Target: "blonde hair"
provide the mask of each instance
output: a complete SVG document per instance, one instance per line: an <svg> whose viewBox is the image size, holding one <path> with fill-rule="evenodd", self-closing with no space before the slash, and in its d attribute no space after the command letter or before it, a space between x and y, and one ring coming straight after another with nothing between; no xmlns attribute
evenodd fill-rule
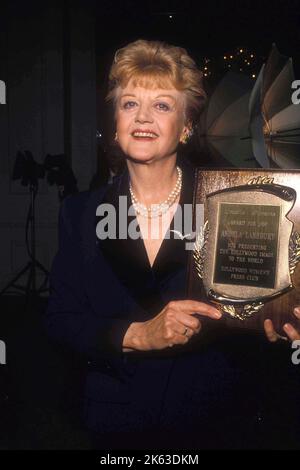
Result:
<svg viewBox="0 0 300 470"><path fill-rule="evenodd" d="M206 94L202 85L202 80L203 74L197 67L194 61L183 48L170 45L160 41L137 40L120 49L116 52L109 76L109 90L106 100L116 102L119 87L125 88L131 79L134 86L141 86L147 88L168 88L173 87L184 93L186 106L185 111L187 123L194 125L197 121L206 100Z"/></svg>

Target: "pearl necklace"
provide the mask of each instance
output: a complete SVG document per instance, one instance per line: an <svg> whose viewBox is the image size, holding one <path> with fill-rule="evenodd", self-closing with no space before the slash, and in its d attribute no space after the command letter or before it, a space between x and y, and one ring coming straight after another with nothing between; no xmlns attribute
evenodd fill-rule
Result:
<svg viewBox="0 0 300 470"><path fill-rule="evenodd" d="M129 184L129 188L131 196L133 206L137 214L139 214L144 217L150 218L162 216L166 212L167 212L174 203L181 191L182 183L182 170L177 166L176 168L178 175L176 183L174 188L163 203L153 204L149 207L139 202L134 193L132 188L131 181Z"/></svg>

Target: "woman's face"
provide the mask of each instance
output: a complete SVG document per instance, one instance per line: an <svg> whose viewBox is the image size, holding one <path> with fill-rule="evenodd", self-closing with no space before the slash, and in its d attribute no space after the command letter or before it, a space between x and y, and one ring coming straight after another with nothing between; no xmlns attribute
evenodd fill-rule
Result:
<svg viewBox="0 0 300 470"><path fill-rule="evenodd" d="M116 127L119 145L126 155L137 161L148 163L172 156L176 155L176 149L181 136L185 128L184 123L184 94L174 88L168 89L148 89L138 86L134 86L129 82L126 88L120 88L117 99L116 108Z"/></svg>

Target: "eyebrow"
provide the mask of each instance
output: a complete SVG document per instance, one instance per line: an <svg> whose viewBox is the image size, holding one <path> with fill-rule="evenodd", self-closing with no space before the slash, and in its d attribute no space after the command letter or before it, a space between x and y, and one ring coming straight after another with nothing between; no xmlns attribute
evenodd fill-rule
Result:
<svg viewBox="0 0 300 470"><path fill-rule="evenodd" d="M125 95L121 95L120 98L127 97L136 97L136 95L132 94L123 94Z"/></svg>
<svg viewBox="0 0 300 470"><path fill-rule="evenodd" d="M155 97L158 98L163 98L165 97L170 98L174 101L176 102L176 98L172 95L166 94L162 94Z"/></svg>
<svg viewBox="0 0 300 470"><path fill-rule="evenodd" d="M174 96L167 94L159 94L161 95L157 95L154 99L161 98L165 97L170 98L175 102L176 102L176 98ZM125 95L121 95L120 98L129 97L135 97L136 99L136 95L132 94L123 94Z"/></svg>

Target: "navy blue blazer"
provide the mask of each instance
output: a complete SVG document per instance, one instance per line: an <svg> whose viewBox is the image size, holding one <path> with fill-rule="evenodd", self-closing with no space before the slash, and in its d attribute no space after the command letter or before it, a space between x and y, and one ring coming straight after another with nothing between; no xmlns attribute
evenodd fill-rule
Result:
<svg viewBox="0 0 300 470"><path fill-rule="evenodd" d="M240 389L241 369L232 358L232 352L219 341L204 342L204 335L197 335L187 346L176 346L163 351L139 352L122 352L122 339L131 322L148 320L160 311L167 302L186 298L187 251L183 249L183 241L179 239L164 240L152 270L147 260L142 240L98 240L96 233L96 226L99 220L96 216L97 207L105 201L117 205L119 195L128 195L128 171L116 179L113 184L91 192L85 192L66 198L61 207L59 218L59 249L52 266L50 280L50 295L46 316L46 326L49 335L57 341L70 347L84 356L89 364L86 382L84 416L87 427L95 433L142 432L153 429L182 433L197 438L198 448L211 437L215 444L217 437L231 439L230 434L247 418L249 430L255 426L258 403L248 386L247 405ZM193 183L193 171L185 167L183 173L183 190L181 202L191 202Z"/></svg>

